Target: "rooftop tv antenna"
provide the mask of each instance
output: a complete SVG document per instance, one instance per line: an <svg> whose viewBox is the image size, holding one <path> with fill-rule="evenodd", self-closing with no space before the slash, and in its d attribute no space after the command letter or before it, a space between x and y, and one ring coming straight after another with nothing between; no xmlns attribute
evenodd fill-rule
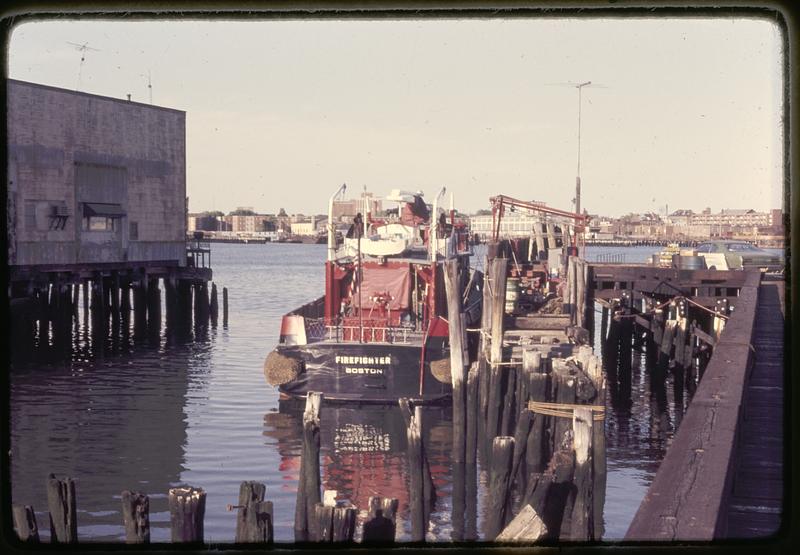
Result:
<svg viewBox="0 0 800 555"><path fill-rule="evenodd" d="M82 69L85 61L85 56L87 51L101 51L98 49L88 47L88 42L81 44L76 43L67 41L67 43L73 46L77 50L81 52L81 58L80 62L77 82L76 91L80 90Z"/></svg>
<svg viewBox="0 0 800 555"><path fill-rule="evenodd" d="M149 102L152 106L153 102L152 97L152 92L151 73L149 69L147 73L148 74L140 74L141 77L147 77L147 85L149 96Z"/></svg>

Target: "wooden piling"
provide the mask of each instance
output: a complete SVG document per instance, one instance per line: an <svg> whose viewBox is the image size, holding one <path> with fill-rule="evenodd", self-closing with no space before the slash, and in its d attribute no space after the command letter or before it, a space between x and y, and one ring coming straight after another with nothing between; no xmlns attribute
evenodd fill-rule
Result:
<svg viewBox="0 0 800 555"><path fill-rule="evenodd" d="M409 475L409 503L411 526L411 542L421 542L425 540L425 534L427 523L425 519L423 465L421 417L421 407L414 407L413 414L408 399L402 397L399 401L400 409L407 426L407 455Z"/></svg>
<svg viewBox="0 0 800 555"><path fill-rule="evenodd" d="M453 437L452 446L452 461L457 462L465 462L466 448L466 368L464 358L464 350L465 322L462 312L462 304L459 284L459 266L458 259L454 258L445 262L444 280L447 300L448 314L450 353L450 370L452 386L452 413L453 417L452 432Z"/></svg>
<svg viewBox="0 0 800 555"><path fill-rule="evenodd" d="M506 436L498 436L493 439L492 447L488 497L489 508L486 517L486 538L493 539L498 535L505 526L507 513L510 474L512 466L512 457L514 449L514 438Z"/></svg>
<svg viewBox="0 0 800 555"><path fill-rule="evenodd" d="M302 542L314 537L317 531L313 530L316 506L321 500L321 483L319 458L320 444L320 431L319 412L323 396L318 392L308 392L303 417L303 441L301 463L301 469L298 486L294 525L295 541Z"/></svg>
<svg viewBox="0 0 800 555"><path fill-rule="evenodd" d="M593 482L592 489L593 504L592 519L594 527L593 536L595 540L601 540L604 534L604 519L603 514L606 494L607 476L606 442L605 429L605 412L602 412L603 418L593 420L592 427L591 453ZM598 393L593 404L605 407L607 398L606 385L601 360L594 354L589 360L588 373L595 385Z"/></svg>
<svg viewBox="0 0 800 555"><path fill-rule="evenodd" d="M48 506L50 517L51 543L58 543L67 544L78 543L77 528L75 483L70 477L63 480L57 479L54 474L50 474L46 483Z"/></svg>
<svg viewBox="0 0 800 555"><path fill-rule="evenodd" d="M76 282L71 285L72 289L72 304L73 316L77 324L79 317L80 293L80 286L79 282Z"/></svg>
<svg viewBox="0 0 800 555"><path fill-rule="evenodd" d="M347 543L352 542L355 529L356 508L350 507L338 507L321 503L317 503L314 508L313 518L314 522L314 535L312 539L316 542L333 543Z"/></svg>
<svg viewBox="0 0 800 555"><path fill-rule="evenodd" d="M488 394L486 435L486 439L489 445L495 436L497 436L502 419L502 391L503 375L501 363L503 351L502 347L505 309L506 273L508 260L504 258L495 258L489 264L487 274L490 278L491 293L490 314L491 337L490 352L490 374Z"/></svg>
<svg viewBox="0 0 800 555"><path fill-rule="evenodd" d="M478 362L473 362L467 376L466 441L466 448L465 459L467 464L475 464L477 459L477 450L480 415L479 399L480 379L478 367Z"/></svg>
<svg viewBox="0 0 800 555"><path fill-rule="evenodd" d="M240 486L235 537L235 543L239 544L248 543L271 543L273 539L273 503L264 499L266 489L264 484L252 481L243 481Z"/></svg>
<svg viewBox="0 0 800 555"><path fill-rule="evenodd" d="M150 539L149 504L149 499L147 495L137 492L132 492L126 489L121 495L123 526L125 530L126 543L132 544L149 543Z"/></svg>
<svg viewBox="0 0 800 555"><path fill-rule="evenodd" d="M503 369L504 378L501 393L502 396L499 435L510 435L513 431L515 423L515 413L517 409L515 395L516 390L517 370L514 366L510 366Z"/></svg>
<svg viewBox="0 0 800 555"><path fill-rule="evenodd" d="M159 278L148 278L147 295L147 320L148 332L152 335L159 335L161 328L161 292L159 286Z"/></svg>
<svg viewBox="0 0 800 555"><path fill-rule="evenodd" d="M543 414L533 413L530 431L526 444L526 466L528 474L543 472L547 462L546 455L547 450L545 446L547 440L545 426L546 418ZM528 350L523 352L523 367L527 367L531 370L528 374L529 383L528 388L529 401L542 402L547 401L548 383L548 376L542 369L541 352Z"/></svg>
<svg viewBox="0 0 800 555"><path fill-rule="evenodd" d="M143 278L139 278L134 282L133 287L134 336L138 338L142 336L146 333L147 323L147 281Z"/></svg>
<svg viewBox="0 0 800 555"><path fill-rule="evenodd" d="M556 359L553 363L551 378L554 385L555 393L553 399L558 403L564 405L571 405L576 403L576 378L569 371L569 367ZM556 417L553 423L553 443L551 452L555 453L564 445L567 432L572 428L571 423L568 419Z"/></svg>
<svg viewBox="0 0 800 555"><path fill-rule="evenodd" d="M168 495L168 503L171 520L171 542L176 543L202 543L204 539L204 521L206 494L201 488L186 487L170 488Z"/></svg>
<svg viewBox="0 0 800 555"><path fill-rule="evenodd" d="M591 408L574 408L572 422L575 457L574 488L574 500L572 504L572 511L569 534L569 539L576 541L589 541L594 539L594 505L592 494L594 480L592 470L592 457L591 459L593 433L592 428L593 420Z"/></svg>
<svg viewBox="0 0 800 555"><path fill-rule="evenodd" d="M88 322L89 314L89 279L83 279L81 284L82 290L83 319L84 325Z"/></svg>
<svg viewBox="0 0 800 555"><path fill-rule="evenodd" d="M227 287L223 287L223 326L228 326L228 291Z"/></svg>
<svg viewBox="0 0 800 555"><path fill-rule="evenodd" d="M34 510L32 506L26 506L13 504L12 511L14 526L17 536L22 543L39 543L40 539Z"/></svg>
<svg viewBox="0 0 800 555"><path fill-rule="evenodd" d="M112 324L112 328L115 338L119 332L120 322L120 280L118 272L113 272L110 281L110 307Z"/></svg>
<svg viewBox="0 0 800 555"><path fill-rule="evenodd" d="M210 314L211 324L213 327L217 327L219 309L218 300L218 295L217 288L216 284L212 282L209 308Z"/></svg>

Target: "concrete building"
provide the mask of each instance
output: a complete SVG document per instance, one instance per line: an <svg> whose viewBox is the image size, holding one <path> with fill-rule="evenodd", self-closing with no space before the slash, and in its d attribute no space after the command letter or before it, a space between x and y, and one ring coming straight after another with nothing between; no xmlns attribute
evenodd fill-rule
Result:
<svg viewBox="0 0 800 555"><path fill-rule="evenodd" d="M500 235L505 238L524 237L529 237L533 231L534 222L541 220L541 216L537 217L532 214L524 212L506 212L502 218L500 226ZM491 236L493 223L493 216L489 214L487 215L474 215L469 217L470 227L470 232L479 236L481 240L485 240Z"/></svg>
<svg viewBox="0 0 800 555"><path fill-rule="evenodd" d="M9 79L7 83L8 175L7 181L8 251L10 265L63 265L140 261L176 261L183 266L186 260L185 112L178 110Z"/></svg>
<svg viewBox="0 0 800 555"><path fill-rule="evenodd" d="M690 224L695 225L729 226L732 227L746 227L767 226L771 225L773 214L766 212L758 212L752 209L724 209L717 213L711 213L708 209L700 214L694 214L690 220Z"/></svg>

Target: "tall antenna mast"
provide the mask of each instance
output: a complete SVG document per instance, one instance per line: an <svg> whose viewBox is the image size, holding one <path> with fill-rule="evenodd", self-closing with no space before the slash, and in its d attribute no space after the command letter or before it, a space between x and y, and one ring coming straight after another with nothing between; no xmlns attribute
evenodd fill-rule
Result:
<svg viewBox="0 0 800 555"><path fill-rule="evenodd" d="M151 105L153 104L152 93L151 73L149 69L147 74L140 74L140 76L145 77L147 77L147 85L149 96L149 102Z"/></svg>
<svg viewBox="0 0 800 555"><path fill-rule="evenodd" d="M101 51L98 49L88 47L88 42L81 44L76 43L67 41L67 43L73 46L77 50L81 52L81 57L77 81L76 91L80 91L82 69L85 61L85 56L87 51Z"/></svg>

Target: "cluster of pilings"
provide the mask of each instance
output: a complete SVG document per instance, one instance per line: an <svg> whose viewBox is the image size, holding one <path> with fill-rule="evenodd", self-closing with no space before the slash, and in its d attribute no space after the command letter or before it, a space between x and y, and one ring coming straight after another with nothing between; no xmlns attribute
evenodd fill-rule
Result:
<svg viewBox="0 0 800 555"><path fill-rule="evenodd" d="M266 487L260 482L246 481L241 483L237 505L227 505L228 512L237 509L234 544L271 544L274 540L274 523L273 503L265 500ZM336 500L337 491L325 491L321 498L309 506L307 533L298 541L306 543L353 543L356 538L356 508ZM168 491L171 543L204 545L204 522L206 503L206 492L201 488L187 486L172 488ZM79 544L76 482L70 478L59 479L51 474L46 481L50 542L56 544ZM394 543L398 499L370 496L358 537L361 543L384 544ZM126 490L121 493L121 512L126 544L148 544L151 536L149 495L141 492ZM13 523L18 538L24 543L39 543L41 539L33 506L14 504L12 508ZM310 461L312 452L304 452L304 460Z"/></svg>
<svg viewBox="0 0 800 555"><path fill-rule="evenodd" d="M320 392L308 392L303 417L302 451L294 520L294 534L296 543L351 543L360 535L360 543L394 543L396 533L396 514L399 502L396 498L370 497L359 534L357 534L358 522L358 509L345 499L337 499L338 492L334 490L322 491L320 468L320 425L319 414L323 396ZM414 515L414 497L412 493L412 528L416 529L413 523ZM422 495L423 486L420 481L418 495ZM421 441L417 436L416 445L421 448Z"/></svg>
<svg viewBox="0 0 800 555"><path fill-rule="evenodd" d="M631 289L620 292L620 298L597 302L601 305L601 346L603 365L606 369L612 407L627 411L631 406L632 371L640 364L643 355L645 367L649 370L650 392L655 431L663 435L668 427L664 420L667 410L667 379L671 378L674 397L676 428L701 379L730 311L728 299L718 299L713 310L702 306L683 296L657 298Z"/></svg>
<svg viewBox="0 0 800 555"><path fill-rule="evenodd" d="M447 294L453 398L453 522L456 541L477 539L461 523L473 524L462 516L462 499L472 487L476 457L482 461L482 467L488 474L487 510L484 521L483 539L504 542L532 542L548 540L592 541L602 537L605 482L605 436L604 423L605 385L600 361L590 346L570 343L569 338L588 342L588 332L582 327L591 321L588 296L589 268L583 261L571 256L565 260L566 278L561 314L522 317L528 323L535 321L546 329L507 330L508 323L521 320L507 313L506 296L509 262L521 268L519 262L498 255L508 249L489 246L483 293L483 316L476 363L468 364L461 301L457 286L461 270L454 259L446 263L445 284ZM465 484L457 483L458 476L465 476Z"/></svg>
<svg viewBox="0 0 800 555"><path fill-rule="evenodd" d="M217 326L219 313L217 287L204 276L183 277L182 267L163 269L157 273L141 268L120 270L36 273L31 278L12 280L10 288L12 357L23 359L43 353L59 356L89 347L97 355L128 342L159 338L163 329L171 336L181 337ZM223 287L223 325L227 326L227 289Z"/></svg>

